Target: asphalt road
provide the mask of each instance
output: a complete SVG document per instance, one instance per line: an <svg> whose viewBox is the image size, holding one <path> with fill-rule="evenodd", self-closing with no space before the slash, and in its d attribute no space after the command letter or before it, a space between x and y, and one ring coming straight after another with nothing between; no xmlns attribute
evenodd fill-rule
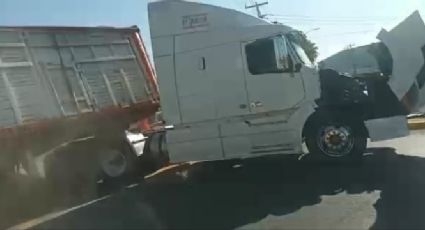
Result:
<svg viewBox="0 0 425 230"><path fill-rule="evenodd" d="M186 229L203 229L207 228L220 229L351 229L376 229L397 228L410 229L425 228L425 146L425 132L417 132L409 137L386 142L372 143L363 163L357 166L321 165L308 161L300 161L291 157L272 157L247 160L232 168L228 163L205 163L179 167L164 171L139 183L89 204L59 213L54 213L28 222L19 227L32 227L38 229Z"/></svg>

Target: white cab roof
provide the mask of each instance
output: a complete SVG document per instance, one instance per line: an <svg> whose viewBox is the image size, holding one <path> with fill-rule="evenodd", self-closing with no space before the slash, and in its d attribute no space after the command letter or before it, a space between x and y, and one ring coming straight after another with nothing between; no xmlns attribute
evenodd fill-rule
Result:
<svg viewBox="0 0 425 230"><path fill-rule="evenodd" d="M266 21L244 13L230 9L200 3L177 0L167 0L165 1L157 1L149 3L148 7L149 11L149 17L151 33L151 38L170 35L178 35L200 31L204 31L234 27L235 28L245 27L259 25L270 25L270 23Z"/></svg>

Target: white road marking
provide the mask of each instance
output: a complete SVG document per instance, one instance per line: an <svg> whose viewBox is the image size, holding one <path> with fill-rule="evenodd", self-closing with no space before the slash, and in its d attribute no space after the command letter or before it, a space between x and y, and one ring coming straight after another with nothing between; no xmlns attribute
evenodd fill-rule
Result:
<svg viewBox="0 0 425 230"><path fill-rule="evenodd" d="M90 205L106 199L112 196L112 194L99 198L91 201L71 208L64 210L47 214L37 218L18 224L7 229L8 230L20 230L33 228L43 223L60 217L65 215L69 213ZM147 179L153 177L158 174L162 172L170 170L179 166L185 165L186 164L181 164L179 165L172 165L159 170L145 177L145 179ZM138 183L134 183L125 187L129 189L135 187L139 185ZM193 161L189 163L193 164ZM102 183L99 180L98 183Z"/></svg>
<svg viewBox="0 0 425 230"><path fill-rule="evenodd" d="M132 184L125 187L129 189L135 187L139 185L138 183L136 183Z"/></svg>
<svg viewBox="0 0 425 230"><path fill-rule="evenodd" d="M79 209L90 205L106 199L112 196L113 195L108 195L103 197L102 197L83 204L64 210L52 213L47 214L43 216L27 221L9 228L7 229L10 230L21 230L33 228L36 226L48 221L50 221L57 218L62 216Z"/></svg>

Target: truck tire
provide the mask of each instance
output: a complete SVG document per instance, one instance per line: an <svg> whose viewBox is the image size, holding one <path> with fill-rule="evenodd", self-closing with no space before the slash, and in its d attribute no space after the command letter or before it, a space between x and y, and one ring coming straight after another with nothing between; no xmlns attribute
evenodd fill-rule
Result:
<svg viewBox="0 0 425 230"><path fill-rule="evenodd" d="M143 160L141 160L145 163L144 166L145 168L152 172L153 172L165 166L169 163L169 159L167 147L166 142L166 136L164 132L158 132L149 135L146 141L144 152Z"/></svg>
<svg viewBox="0 0 425 230"><path fill-rule="evenodd" d="M127 179L137 175L137 156L132 150L128 143L124 142L120 146L116 146L105 148L99 151L98 155L102 172L102 179L109 183Z"/></svg>
<svg viewBox="0 0 425 230"><path fill-rule="evenodd" d="M312 153L314 158L326 161L337 162L358 162L361 160L367 144L367 133L363 123L361 120L350 114L337 111L325 110L314 112L305 129L305 143L310 153Z"/></svg>

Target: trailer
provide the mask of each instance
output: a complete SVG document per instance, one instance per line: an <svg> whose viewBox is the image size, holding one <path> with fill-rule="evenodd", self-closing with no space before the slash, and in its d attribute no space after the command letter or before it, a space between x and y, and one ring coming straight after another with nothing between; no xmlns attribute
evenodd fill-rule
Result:
<svg viewBox="0 0 425 230"><path fill-rule="evenodd" d="M13 173L23 173L30 176L46 178L71 184L84 174L94 180L101 178L117 178L131 172L134 154L125 133L131 123L154 113L158 105L158 90L154 72L137 27L120 28L104 27L0 27L0 145L2 146L0 156L0 171L2 175Z"/></svg>
<svg viewBox="0 0 425 230"><path fill-rule="evenodd" d="M298 31L282 24L270 22L233 10L206 4L184 1L156 1L148 4L149 19L154 57L160 91L163 125L147 135L145 152L158 166L167 162L206 161L256 157L274 154L303 154L304 142L311 154L321 160L343 162L358 162L362 157L367 145L367 139L374 141L396 138L409 135L406 116L425 104L424 69L425 25L417 11L390 31L383 30L378 37L392 56L391 71L385 76L374 76L364 81L344 76L333 70L318 70L315 64L311 63L297 39Z"/></svg>

